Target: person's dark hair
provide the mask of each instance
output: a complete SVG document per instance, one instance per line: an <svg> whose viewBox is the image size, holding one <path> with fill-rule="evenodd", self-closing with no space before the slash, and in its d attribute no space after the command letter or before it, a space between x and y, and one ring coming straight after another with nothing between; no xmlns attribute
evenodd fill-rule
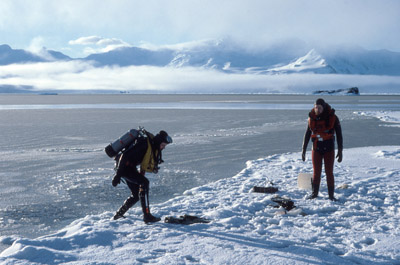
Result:
<svg viewBox="0 0 400 265"><path fill-rule="evenodd" d="M320 98L316 100L315 105L320 105L324 107L325 109L326 101L325 103L324 99Z"/></svg>

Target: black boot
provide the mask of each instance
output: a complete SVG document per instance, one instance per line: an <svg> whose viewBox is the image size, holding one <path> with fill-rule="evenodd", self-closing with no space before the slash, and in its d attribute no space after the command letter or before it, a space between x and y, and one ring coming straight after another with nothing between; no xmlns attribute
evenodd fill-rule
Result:
<svg viewBox="0 0 400 265"><path fill-rule="evenodd" d="M115 220L122 218L125 218L124 215L128 210L130 208L138 201L138 200L137 196L136 198L132 196L128 198L116 213L113 218Z"/></svg>
<svg viewBox="0 0 400 265"><path fill-rule="evenodd" d="M161 218L153 216L150 212L149 206L148 191L149 190L142 188L144 187L140 187L139 194L141 202L142 210L144 215L143 219L145 223L156 222L160 221L161 219Z"/></svg>
<svg viewBox="0 0 400 265"><path fill-rule="evenodd" d="M318 197L319 189L319 184L312 184L312 193L311 195L306 198L308 199L314 199Z"/></svg>
<svg viewBox="0 0 400 265"><path fill-rule="evenodd" d="M160 221L161 219L161 218L153 216L151 213L146 213L145 215L144 213L144 217L143 219L145 223L156 222Z"/></svg>
<svg viewBox="0 0 400 265"><path fill-rule="evenodd" d="M334 196L334 186L328 186L328 190L329 198L331 201L337 201L337 200Z"/></svg>

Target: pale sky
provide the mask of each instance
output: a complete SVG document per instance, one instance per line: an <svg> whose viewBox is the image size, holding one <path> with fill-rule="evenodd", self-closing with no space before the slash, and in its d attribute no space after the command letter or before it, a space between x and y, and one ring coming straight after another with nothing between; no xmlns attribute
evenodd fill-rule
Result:
<svg viewBox="0 0 400 265"><path fill-rule="evenodd" d="M206 39L231 38L246 46L256 47L264 47L273 42L293 38L300 39L312 45L338 45L345 44L358 45L368 49L385 49L400 52L400 1L396 0L196 0L40 0L0 0L0 44L8 44L15 49L19 48L35 50L44 47L62 52L73 57L84 56L91 52L123 45L139 46L145 43L157 45L173 44Z"/></svg>

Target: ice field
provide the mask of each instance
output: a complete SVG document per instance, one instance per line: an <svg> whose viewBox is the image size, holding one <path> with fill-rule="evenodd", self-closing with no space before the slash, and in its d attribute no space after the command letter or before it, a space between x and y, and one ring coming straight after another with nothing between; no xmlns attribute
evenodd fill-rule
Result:
<svg viewBox="0 0 400 265"><path fill-rule="evenodd" d="M313 202L304 200L307 191L297 189L296 182L298 173L311 170L311 160L302 163L299 152L306 124L307 114L316 96L208 96L189 97L181 95L177 97L137 98L138 102L148 101L147 108L120 98L112 100L94 97L94 102L80 98L86 106L81 106L77 98L63 98L60 103L48 103L46 97L40 98L39 102L8 102L0 111L2 138L0 185L1 203L0 227L2 248L1 261L6 264L49 263L93 264L102 262L113 264L151 263L168 264L198 263L202 264L247 262L254 264L273 262L306 264L311 262L354 264L361 263L398 264L399 218L397 185L389 185L398 182L399 136L399 98L395 96L341 97L326 97L327 101L335 108L342 123L345 149L343 163L335 165L338 203L328 201L323 178L320 198ZM161 223L149 226L142 222L139 206L129 210L127 219L120 222L109 222L112 214L129 194L123 184L114 189L111 185L113 161L106 156L103 150L107 143L135 125L141 125L153 132L164 128L174 139L174 144L168 147L163 155L166 162L158 175L149 176L151 183L150 201L154 214L164 217L169 215L192 214L208 218L211 223L186 226L177 226ZM251 186L266 185L271 182L279 188L278 195L291 197L299 208L295 212L285 214L271 205L271 195L251 193ZM347 184L347 189L338 189L343 184Z"/></svg>

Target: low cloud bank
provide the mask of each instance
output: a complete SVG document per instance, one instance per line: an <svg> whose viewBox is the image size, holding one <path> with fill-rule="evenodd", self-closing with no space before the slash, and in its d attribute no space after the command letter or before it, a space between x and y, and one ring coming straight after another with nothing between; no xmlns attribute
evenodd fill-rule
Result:
<svg viewBox="0 0 400 265"><path fill-rule="evenodd" d="M23 64L16 64L4 66L0 66L0 92L9 92L9 87L29 87L32 92L53 91L58 92L67 91L71 92L90 91L96 92L109 91L134 93L143 92L174 93L296 93L307 94L312 93L316 90L340 89L358 86L362 94L400 94L400 77L392 76L346 75L320 74L297 74L275 75L263 75L240 73L226 73L212 69L189 67L178 68L170 67L137 66L121 67L95 67L91 62L75 61ZM7 91L3 88L8 87Z"/></svg>

